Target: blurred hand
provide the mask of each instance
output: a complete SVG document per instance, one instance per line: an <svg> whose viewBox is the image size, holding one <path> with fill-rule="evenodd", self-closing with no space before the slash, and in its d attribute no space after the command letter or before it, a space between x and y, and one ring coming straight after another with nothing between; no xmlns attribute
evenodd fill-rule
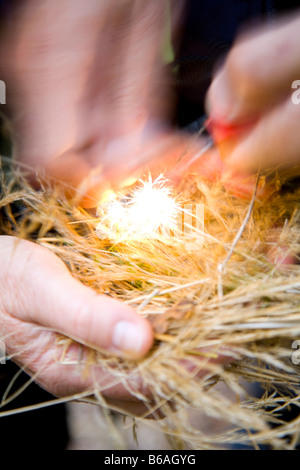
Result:
<svg viewBox="0 0 300 470"><path fill-rule="evenodd" d="M8 24L4 27L0 37L0 67L1 77L7 84L7 107L14 132L16 158L34 170L42 169L57 181L66 183L72 194L72 188L79 188L79 193L88 195L83 202L86 207L97 205L99 198L112 185L122 185L135 176L142 165L159 158L176 146L176 137L167 127L171 103L162 61L162 53L166 8L165 2L160 0L141 1L137 0L90 0L84 3L80 0L28 0L15 6ZM182 0L173 0L172 11L174 21L182 4Z"/></svg>
<svg viewBox="0 0 300 470"><path fill-rule="evenodd" d="M7 111L12 123L14 135L16 159L34 172L40 170L53 178L57 185L62 184L65 193L72 198L77 190L77 201L86 207L96 207L107 191L129 183L149 168L154 176L163 172L175 182L181 179L187 171L196 171L210 180L223 179L227 186L247 195L252 191L253 181L249 184L242 175L229 175L215 149L212 160L209 155L195 161L194 157L202 148L203 142L170 129L168 123L172 102L161 57L165 18L165 1L151 0L147 3L136 0L97 1L91 0L83 7L82 0L73 0L71 9L69 0L44 0L28 0L16 6L8 25L2 28L0 39L0 72L7 85ZM183 0L172 0L172 23L175 31L178 15L182 10Z"/></svg>
<svg viewBox="0 0 300 470"><path fill-rule="evenodd" d="M213 122L217 123L214 128L214 136L219 146L220 151L227 165L242 172L251 172L260 168L273 168L278 165L300 164L300 135L299 131L300 115L300 106L293 102L292 97L296 90L291 87L294 81L300 79L300 18L299 13L293 16L248 33L239 38L229 54L225 63L214 79L208 93L207 100L208 112Z"/></svg>

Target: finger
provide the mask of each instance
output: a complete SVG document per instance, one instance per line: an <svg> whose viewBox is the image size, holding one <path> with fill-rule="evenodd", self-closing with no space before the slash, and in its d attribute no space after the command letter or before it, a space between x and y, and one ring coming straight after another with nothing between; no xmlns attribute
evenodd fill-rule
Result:
<svg viewBox="0 0 300 470"><path fill-rule="evenodd" d="M171 36L177 27L184 3L182 0L172 0L171 9L168 1L152 0L145 2L134 0L117 11L113 8L108 28L109 44L101 43L98 48L96 60L98 71L92 78L93 121L96 135L100 128L104 138L109 139L135 130L136 134L147 122L156 121L163 122L169 119L172 106L175 102L171 98L171 88L168 82L168 75L162 59L164 43L171 40ZM170 24L167 32L166 24ZM99 117L101 123L99 127Z"/></svg>
<svg viewBox="0 0 300 470"><path fill-rule="evenodd" d="M299 60L300 14L295 19L282 20L271 27L255 30L239 39L229 54L224 66L212 83L207 96L207 106L210 116L217 120L233 123L246 122L250 119L260 114L262 110L279 101L284 96L291 93L292 82L297 79L300 71Z"/></svg>
<svg viewBox="0 0 300 470"><path fill-rule="evenodd" d="M251 172L255 171L259 168L270 169L279 166L287 166L293 164L299 164L300 160L300 153L299 155L300 143L299 125L300 119L300 106L294 104L290 98L281 103L262 117L251 129L237 140L231 142L227 148L226 156L226 163L232 167L243 172Z"/></svg>
<svg viewBox="0 0 300 470"><path fill-rule="evenodd" d="M147 321L137 314L130 308L116 300L103 295L98 295L91 289L84 286L72 277L63 262L49 251L33 243L11 237L2 236L0 248L1 270L0 279L2 296L1 301L3 310L21 320L52 328L67 335L93 346L121 356L138 358L146 354L152 345L153 337L152 330Z"/></svg>
<svg viewBox="0 0 300 470"><path fill-rule="evenodd" d="M165 2L158 0L152 0L146 3L133 0L130 17L127 23L113 33L119 50L117 64L107 64L110 68L112 86L107 82L105 91L106 99L104 103L105 112L114 117L113 122L121 135L123 129L129 132L133 129L138 128L145 122L149 120L153 115L162 117L163 108L161 104L163 97L162 90L166 91L162 79L163 75L160 54L160 47L164 28Z"/></svg>
<svg viewBox="0 0 300 470"><path fill-rule="evenodd" d="M74 341L64 340L55 333L33 323L21 321L13 316L3 313L0 308L1 328L1 338L4 338L7 356L21 367L40 386L55 396L68 396L84 392L87 396L97 390L102 396L120 400L138 401L134 394L135 390L147 396L148 392L142 383L141 378L129 373L122 379L112 373L106 368L96 363L95 356L91 355L90 349Z"/></svg>
<svg viewBox="0 0 300 470"><path fill-rule="evenodd" d="M118 9L114 7L107 13L106 22L99 34L99 44L95 49L94 63L90 75L88 85L84 93L85 99L84 108L87 107L88 125L91 134L95 139L105 144L124 136L134 134L138 136L153 121L163 122L168 116L171 101L166 97L167 91L165 71L162 64L161 55L161 46L164 30L166 7L166 1L154 0L144 3L137 0L133 0L120 5ZM119 156L120 161L125 158L121 149ZM97 160L101 162L102 155L98 153Z"/></svg>
<svg viewBox="0 0 300 470"><path fill-rule="evenodd" d="M215 147L205 150L207 143L201 139L196 139L186 144L186 148L182 147L182 157L177 165L173 168L171 167L166 173L166 177L177 187L185 186L187 183L187 176L191 174L197 174L197 177L213 183L219 182L232 194L242 199L251 199L256 185L256 175L251 174L234 170L225 163L222 159L219 150ZM273 189L259 183L257 190L258 197L266 197Z"/></svg>

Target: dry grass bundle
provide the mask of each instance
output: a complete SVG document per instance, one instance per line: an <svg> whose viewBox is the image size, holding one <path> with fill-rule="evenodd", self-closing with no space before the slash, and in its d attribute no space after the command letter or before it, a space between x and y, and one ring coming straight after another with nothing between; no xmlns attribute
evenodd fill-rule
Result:
<svg viewBox="0 0 300 470"><path fill-rule="evenodd" d="M155 344L147 357L138 361L122 360L99 351L90 351L90 362L100 363L110 371L116 382L123 382L135 396L144 402L154 417L159 410L166 417L160 421L162 430L170 436L176 448L218 448L240 443L255 447L261 444L268 444L275 448L293 448L297 443L300 426L300 416L287 423L281 419L281 412L292 405L299 406L299 366L292 361L292 343L300 338L300 264L287 265L280 261L292 256L296 262L300 251L300 189L275 191L265 200L254 199L249 211L249 202L230 196L220 184L211 185L194 175L189 177L179 195L179 200L204 204L204 216L203 241L199 236L199 246L191 250L186 249L185 238L168 243L156 238L143 241L119 242L99 239L96 233L98 218L58 197L47 186L36 192L18 173L8 169L2 177L3 192L0 200L2 233L31 240L51 250L61 258L75 277L98 292L113 296L131 305L151 321L156 333ZM124 380L128 377L140 376L152 394L152 402ZM215 426L213 432L202 429L196 419L197 413L222 422L226 426ZM105 402L99 389L94 397L105 407ZM68 349L69 339L61 337L61 342ZM257 382L261 388L258 396L253 386Z"/></svg>

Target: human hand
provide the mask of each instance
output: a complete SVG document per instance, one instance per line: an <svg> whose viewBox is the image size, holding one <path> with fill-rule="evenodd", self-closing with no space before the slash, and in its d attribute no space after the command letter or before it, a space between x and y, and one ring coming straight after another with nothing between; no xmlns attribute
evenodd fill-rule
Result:
<svg viewBox="0 0 300 470"><path fill-rule="evenodd" d="M83 4L82 0L74 0L71 5L69 0L28 0L15 7L11 14L10 23L3 28L0 38L0 53L1 75L7 86L7 110L12 123L15 141L15 154L18 161L36 170L43 169L58 182L66 183L71 193L74 188L81 194L88 194L83 203L86 207L97 205L99 199L111 184L121 185L134 175L143 164L159 158L177 145L167 127L171 101L167 91L165 74L161 58L165 19L165 2L154 0L143 2L132 0L101 1L91 0ZM182 0L175 0L174 5L180 7ZM172 14L176 15L176 8L172 8Z"/></svg>
<svg viewBox="0 0 300 470"><path fill-rule="evenodd" d="M107 368L89 364L89 347L125 358L138 359L148 352L153 343L153 333L151 325L132 309L114 299L96 293L73 278L62 261L55 255L46 249L34 243L8 236L0 236L0 261L1 265L0 280L0 339L5 343L7 356L20 366L42 387L55 396L62 397L81 394L85 395L93 395L94 391L100 392L111 407L129 414L151 416L147 405L137 398L142 393L151 400L151 394L136 372L131 376L130 372L121 380L111 375ZM62 334L74 340L66 350L58 340ZM193 374L196 367L196 362L180 361ZM221 356L210 361L225 364L232 360L227 356ZM207 373L206 369L199 367L201 376Z"/></svg>
<svg viewBox="0 0 300 470"><path fill-rule="evenodd" d="M127 306L109 297L99 295L73 278L62 261L48 250L36 244L12 237L0 236L0 262L1 266L0 279L0 339L5 342L7 355L24 368L38 384L56 396L65 396L84 391L93 390L95 386L103 392L104 396L118 400L128 400L133 399L123 385L110 385L115 382L108 372L98 366L90 366L86 364L87 348L74 341L67 351L66 358L70 364L59 361L63 348L57 344L58 332L94 347L122 357L137 358L141 357L150 349L153 339L152 329L147 321ZM141 384L135 382L135 387L139 388Z"/></svg>
<svg viewBox="0 0 300 470"><path fill-rule="evenodd" d="M292 87L293 82L300 78L300 17L298 13L292 17L282 19L271 26L267 26L248 33L238 39L228 56L223 67L217 74L210 87L207 98L207 106L209 115L213 122L222 124L214 126L214 136L226 165L243 172L251 172L261 168L271 168L293 164L299 164L300 158L300 136L299 132L300 112L300 105L295 104L291 99L295 91Z"/></svg>

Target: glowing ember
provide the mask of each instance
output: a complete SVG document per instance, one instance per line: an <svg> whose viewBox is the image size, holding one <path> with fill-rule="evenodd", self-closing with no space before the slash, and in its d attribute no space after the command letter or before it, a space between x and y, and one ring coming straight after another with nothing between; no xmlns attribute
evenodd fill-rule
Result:
<svg viewBox="0 0 300 470"><path fill-rule="evenodd" d="M171 194L171 190L167 185L167 181L161 176L154 181L150 177L148 181L141 181L140 185L130 196L122 197L101 205L98 209L97 214L101 220L97 227L97 235L102 239L107 238L120 241L141 240L152 238L160 238L161 234L176 229L176 218L179 208L175 200Z"/></svg>

